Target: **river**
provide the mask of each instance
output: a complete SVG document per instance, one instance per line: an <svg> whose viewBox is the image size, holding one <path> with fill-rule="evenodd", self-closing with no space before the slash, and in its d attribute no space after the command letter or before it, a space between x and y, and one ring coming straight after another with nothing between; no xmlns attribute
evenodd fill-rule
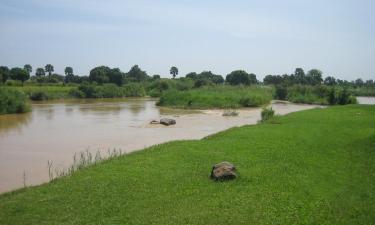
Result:
<svg viewBox="0 0 375 225"><path fill-rule="evenodd" d="M52 161L55 168L66 168L71 164L73 155L87 149L93 152L116 148L128 153L149 146L173 140L190 139L200 139L208 135L236 126L248 124L255 124L260 118L260 108L238 109L239 117L222 117L223 110L204 110L200 111L184 110L175 110L157 107L154 99L140 98L142 99L99 99L52 101L38 103L32 103L32 112L23 114L5 115L0 115L0 193L22 187L24 182L28 185L36 185L48 181L47 161ZM273 103L272 106L278 115L318 107L313 105L301 105L286 103ZM163 117L174 118L178 123L173 126L153 125L149 124L152 119L158 120Z"/></svg>

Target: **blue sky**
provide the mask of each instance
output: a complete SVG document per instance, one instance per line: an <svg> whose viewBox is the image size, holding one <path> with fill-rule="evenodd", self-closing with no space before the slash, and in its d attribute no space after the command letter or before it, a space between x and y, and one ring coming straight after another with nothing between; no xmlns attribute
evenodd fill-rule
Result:
<svg viewBox="0 0 375 225"><path fill-rule="evenodd" d="M182 76L189 72L208 70L224 76L233 70L240 69L256 73L259 80L268 74L292 73L297 66L307 70L313 68L321 69L325 76L331 75L350 80L360 77L364 79L375 79L375 0L320 0L246 1L208 0L204 1L140 0L135 1L103 0L0 0L0 64L10 67L19 66L29 63L35 68L50 63L54 65L56 72L63 73L65 66L73 66L75 74L86 75L94 66L103 65L119 68L124 71L128 71L132 65L137 64L151 75L156 74L169 77L169 68L173 65L178 67Z"/></svg>

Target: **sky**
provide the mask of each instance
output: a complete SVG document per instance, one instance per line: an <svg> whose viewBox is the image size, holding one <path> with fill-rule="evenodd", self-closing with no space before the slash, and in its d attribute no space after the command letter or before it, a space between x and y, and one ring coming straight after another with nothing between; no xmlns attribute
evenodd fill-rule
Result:
<svg viewBox="0 0 375 225"><path fill-rule="evenodd" d="M307 70L317 68L323 71L323 76L334 76L341 79L353 80L357 78L368 79L375 79L375 0L240 0L137 0L133 1L121 0L0 0L0 65L13 67L31 64L33 69L50 64L54 65L55 72L63 74L65 66L72 66L76 75L88 75L90 70L96 66L105 65L111 67L117 67L126 73L133 65L137 64L150 75L159 74L163 77L170 77L169 68L176 65L179 69L179 77L189 72L211 71L224 76L234 70L242 69L256 74L259 80L268 74L278 74L293 73L295 68L301 67Z"/></svg>

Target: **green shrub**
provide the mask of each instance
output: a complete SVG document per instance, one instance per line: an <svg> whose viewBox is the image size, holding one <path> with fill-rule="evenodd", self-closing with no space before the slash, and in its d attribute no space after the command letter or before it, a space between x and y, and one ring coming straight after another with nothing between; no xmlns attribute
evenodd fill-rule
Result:
<svg viewBox="0 0 375 225"><path fill-rule="evenodd" d="M272 108L273 107L267 108L269 107L264 107L261 112L261 121L264 122L270 119L274 116L275 112Z"/></svg>
<svg viewBox="0 0 375 225"><path fill-rule="evenodd" d="M21 91L5 87L0 87L0 114L1 114L22 113L30 110L30 108L27 102L27 98L25 94Z"/></svg>
<svg viewBox="0 0 375 225"><path fill-rule="evenodd" d="M288 92L287 91L287 87L283 85L276 85L275 88L275 99L282 100L286 100Z"/></svg>
<svg viewBox="0 0 375 225"><path fill-rule="evenodd" d="M48 100L48 97L46 93L42 91L36 91L38 92L34 92L30 94L30 99L36 101Z"/></svg>
<svg viewBox="0 0 375 225"><path fill-rule="evenodd" d="M81 85L80 85L77 90L70 91L70 95L75 97L84 98L106 98L129 97L140 97L145 96L145 91L142 84L136 83L131 83L127 84L122 87L120 87L114 84L107 84L99 85L86 83Z"/></svg>

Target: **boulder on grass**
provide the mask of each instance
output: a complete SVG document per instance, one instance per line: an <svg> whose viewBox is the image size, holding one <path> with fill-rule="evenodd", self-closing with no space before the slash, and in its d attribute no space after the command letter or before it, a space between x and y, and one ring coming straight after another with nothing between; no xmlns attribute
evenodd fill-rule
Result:
<svg viewBox="0 0 375 225"><path fill-rule="evenodd" d="M231 180L236 178L237 177L236 170L235 166L232 164L228 162L222 162L213 166L211 173L211 178L215 180Z"/></svg>
<svg viewBox="0 0 375 225"><path fill-rule="evenodd" d="M176 121L173 119L166 118L162 118L160 121L160 124L166 125L167 126L176 124Z"/></svg>

